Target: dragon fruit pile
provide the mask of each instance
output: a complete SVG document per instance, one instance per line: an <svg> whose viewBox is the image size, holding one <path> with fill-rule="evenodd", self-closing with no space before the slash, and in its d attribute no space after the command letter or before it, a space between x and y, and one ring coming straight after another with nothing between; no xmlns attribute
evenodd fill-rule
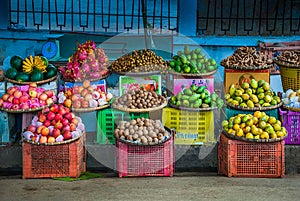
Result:
<svg viewBox="0 0 300 201"><path fill-rule="evenodd" d="M104 50L100 48L97 48L95 42L90 40L78 45L78 47L74 54L70 57L68 62L66 66L62 66L58 69L62 75L63 79L69 81L81 81L85 79L97 79L102 77L106 75L109 71L107 67L108 63L108 58L105 54Z"/></svg>

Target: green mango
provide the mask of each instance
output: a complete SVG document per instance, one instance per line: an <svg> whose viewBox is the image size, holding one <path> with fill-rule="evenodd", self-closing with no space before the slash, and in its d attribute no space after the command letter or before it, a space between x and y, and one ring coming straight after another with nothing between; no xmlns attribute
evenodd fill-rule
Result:
<svg viewBox="0 0 300 201"><path fill-rule="evenodd" d="M229 92L230 96L234 96L235 94L236 89L234 84L231 84L229 90Z"/></svg>
<svg viewBox="0 0 300 201"><path fill-rule="evenodd" d="M250 84L251 87L255 89L258 87L258 83L255 79L251 79Z"/></svg>

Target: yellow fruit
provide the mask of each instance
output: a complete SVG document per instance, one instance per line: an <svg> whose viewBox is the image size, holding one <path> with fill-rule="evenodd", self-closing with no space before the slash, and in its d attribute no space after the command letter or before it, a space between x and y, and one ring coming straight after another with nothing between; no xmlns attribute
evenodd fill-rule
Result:
<svg viewBox="0 0 300 201"><path fill-rule="evenodd" d="M248 100L247 102L247 106L250 108L253 108L254 106L254 104L252 100Z"/></svg>
<svg viewBox="0 0 300 201"><path fill-rule="evenodd" d="M247 133L246 136L246 138L253 139L254 137L252 133Z"/></svg>
<svg viewBox="0 0 300 201"><path fill-rule="evenodd" d="M281 130L284 134L285 135L287 135L287 131L285 127L282 127Z"/></svg>
<svg viewBox="0 0 300 201"><path fill-rule="evenodd" d="M243 128L243 132L246 133L250 132L251 131L251 127L249 126L245 126L247 127Z"/></svg>
<svg viewBox="0 0 300 201"><path fill-rule="evenodd" d="M276 123L277 124L281 126L282 126L282 124L280 120L277 120Z"/></svg>
<svg viewBox="0 0 300 201"><path fill-rule="evenodd" d="M247 127L248 126L252 126L253 124L253 119L248 119L246 122Z"/></svg>
<svg viewBox="0 0 300 201"><path fill-rule="evenodd" d="M260 139L260 135L256 135L255 134L254 139Z"/></svg>
<svg viewBox="0 0 300 201"><path fill-rule="evenodd" d="M239 124L234 124L233 129L236 130L240 129L240 128Z"/></svg>
<svg viewBox="0 0 300 201"><path fill-rule="evenodd" d="M240 129L241 127L242 129L246 127L246 124L245 123L241 123L240 125Z"/></svg>
<svg viewBox="0 0 300 201"><path fill-rule="evenodd" d="M240 137L242 137L244 134L243 130L240 128L236 131L236 135Z"/></svg>
<svg viewBox="0 0 300 201"><path fill-rule="evenodd" d="M251 127L251 133L255 134L253 135L258 135L259 131L257 127L253 125Z"/></svg>
<svg viewBox="0 0 300 201"><path fill-rule="evenodd" d="M268 120L268 123L273 124L275 124L277 120L275 117L271 116L270 116Z"/></svg>
<svg viewBox="0 0 300 201"><path fill-rule="evenodd" d="M241 117L240 116L236 116L233 121L234 124L240 124L241 122Z"/></svg>
<svg viewBox="0 0 300 201"><path fill-rule="evenodd" d="M269 134L267 132L263 132L260 136L261 139L269 139Z"/></svg>
<svg viewBox="0 0 300 201"><path fill-rule="evenodd" d="M228 132L228 134L233 135L237 134L236 133L236 131L232 129L229 129Z"/></svg>
<svg viewBox="0 0 300 201"><path fill-rule="evenodd" d="M259 128L264 129L265 129L265 128L267 125L268 124L264 121L259 121L258 124Z"/></svg>
<svg viewBox="0 0 300 201"><path fill-rule="evenodd" d="M264 99L266 103L270 103L272 99L273 98L269 95L265 95Z"/></svg>
<svg viewBox="0 0 300 201"><path fill-rule="evenodd" d="M253 124L256 125L258 122L258 118L257 117L253 117L252 120L253 120Z"/></svg>
<svg viewBox="0 0 300 201"><path fill-rule="evenodd" d="M249 83L245 82L244 81L241 85L242 88L246 90L247 89L250 87Z"/></svg>
<svg viewBox="0 0 300 201"><path fill-rule="evenodd" d="M257 117L256 118L260 119L261 115L262 115L261 112L262 111L258 111L258 110L254 112L253 116Z"/></svg>
<svg viewBox="0 0 300 201"><path fill-rule="evenodd" d="M279 124L275 123L274 125L273 123L273 127L275 131L280 131L281 130L281 126Z"/></svg>
<svg viewBox="0 0 300 201"><path fill-rule="evenodd" d="M254 103L258 103L259 101L258 97L256 95L252 94L250 96L250 100L254 101L252 102Z"/></svg>
<svg viewBox="0 0 300 201"><path fill-rule="evenodd" d="M242 122L245 123L249 118L249 116L248 115L244 115L242 118Z"/></svg>
<svg viewBox="0 0 300 201"><path fill-rule="evenodd" d="M256 135L261 135L263 133L263 129L259 128L258 129L258 134Z"/></svg>
<svg viewBox="0 0 300 201"><path fill-rule="evenodd" d="M227 120L223 120L222 123L222 127L228 127L229 122Z"/></svg>
<svg viewBox="0 0 300 201"><path fill-rule="evenodd" d="M259 119L262 121L268 122L269 116L268 115L264 115Z"/></svg>
<svg viewBox="0 0 300 201"><path fill-rule="evenodd" d="M277 137L284 137L285 135L283 131L277 131L276 133Z"/></svg>
<svg viewBox="0 0 300 201"><path fill-rule="evenodd" d="M274 138L273 139L277 138L277 133L272 133L271 135L270 133L270 138Z"/></svg>

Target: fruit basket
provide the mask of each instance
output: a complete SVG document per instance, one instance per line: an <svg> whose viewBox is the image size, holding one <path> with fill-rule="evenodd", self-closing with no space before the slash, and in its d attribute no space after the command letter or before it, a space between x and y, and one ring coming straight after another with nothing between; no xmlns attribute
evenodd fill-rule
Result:
<svg viewBox="0 0 300 201"><path fill-rule="evenodd" d="M173 70L172 70L167 71L171 74L181 76L186 78L190 78L203 77L213 75L217 72L217 69L206 73L193 73L195 74L187 73L183 73L177 72Z"/></svg>
<svg viewBox="0 0 300 201"><path fill-rule="evenodd" d="M100 106L97 107L87 108L76 108L72 107L70 108L72 112L84 113L85 112L91 112L105 109L106 108L110 107L110 105L108 104Z"/></svg>
<svg viewBox="0 0 300 201"><path fill-rule="evenodd" d="M281 107L283 103L281 101L279 104L271 106L263 107L259 106L261 107L247 107L239 106L229 103L226 101L225 100L225 104L230 107L236 109L240 110L253 111L259 110L263 111L275 109Z"/></svg>
<svg viewBox="0 0 300 201"><path fill-rule="evenodd" d="M0 111L1 110L8 113L29 113L43 110L45 108L49 107L53 105L53 103L51 104L40 107L38 107L30 109L6 109L2 107L0 107Z"/></svg>
<svg viewBox="0 0 300 201"><path fill-rule="evenodd" d="M169 106L173 108L179 109L180 110L193 111L197 112L197 111L201 112L202 111L208 111L215 110L219 107L216 106L214 107L200 108L195 108L180 106L175 105L169 102Z"/></svg>
<svg viewBox="0 0 300 201"><path fill-rule="evenodd" d="M5 80L12 83L21 85L25 85L34 82L38 84L44 84L52 81L56 79L58 75L57 76L57 71L56 67L49 63L47 58L42 56L34 56L30 55L29 57L25 58L23 58L17 55L15 55L11 57L10 62L10 68L7 69L5 73Z"/></svg>
<svg viewBox="0 0 300 201"><path fill-rule="evenodd" d="M229 177L269 178L283 178L285 175L285 165L284 144L284 140L273 142L268 143L258 142L250 142L232 139L221 133L218 148L218 170L220 174L223 174Z"/></svg>

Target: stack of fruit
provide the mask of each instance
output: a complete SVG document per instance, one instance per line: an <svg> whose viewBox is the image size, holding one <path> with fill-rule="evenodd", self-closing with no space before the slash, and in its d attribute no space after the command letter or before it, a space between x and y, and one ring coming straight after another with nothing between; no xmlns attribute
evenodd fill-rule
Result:
<svg viewBox="0 0 300 201"><path fill-rule="evenodd" d="M184 89L176 95L172 96L170 100L171 105L179 107L198 108L212 108L217 107L221 109L224 104L223 100L220 98L218 96L215 92L211 94L205 85L199 86L195 85L197 84L193 84L189 87Z"/></svg>
<svg viewBox="0 0 300 201"><path fill-rule="evenodd" d="M63 93L63 91L58 94L58 103L62 103L65 106L69 108L94 108L108 104L108 102L112 99L113 95L111 93L107 92L103 92L100 88L95 86L91 86L91 84L89 80L85 80L82 86L75 86L71 88L67 88Z"/></svg>
<svg viewBox="0 0 300 201"><path fill-rule="evenodd" d="M15 86L10 87L7 89L7 93L4 94L0 100L0 107L7 110L26 110L44 107L45 106L50 105L57 101L57 98L55 94L52 90L46 90L42 88L37 87L36 83L30 83L29 85Z"/></svg>
<svg viewBox="0 0 300 201"><path fill-rule="evenodd" d="M247 108L262 107L268 107L275 106L281 103L281 99L271 91L269 83L263 80L256 81L255 79L251 79L250 83L244 82L242 84L237 86L233 84L231 85L230 86L228 93L225 94L225 98L228 104L232 106L238 106Z"/></svg>
<svg viewBox="0 0 300 201"><path fill-rule="evenodd" d="M76 116L70 110L70 109L60 104L54 104L49 108L45 108L40 112L39 112L37 116L34 116L31 123L23 133L23 137L27 140L34 142L43 143L50 143L61 142L72 139L80 137L83 133L85 129L85 127L80 117Z"/></svg>
<svg viewBox="0 0 300 201"><path fill-rule="evenodd" d="M81 81L85 79L100 79L109 73L109 71L107 67L108 63L108 58L105 54L103 49L96 47L95 41L86 41L85 43L79 44L77 49L73 55L69 59L69 61L66 66L60 66L59 70L62 76L65 81Z"/></svg>
<svg viewBox="0 0 300 201"><path fill-rule="evenodd" d="M24 59L21 57L16 55L11 57L10 62L11 68L7 69L5 75L6 78L20 82L36 82L49 79L52 78L57 75L57 70L53 65L49 63L46 57L40 56L34 56L30 55L30 56Z"/></svg>
<svg viewBox="0 0 300 201"><path fill-rule="evenodd" d="M229 120L224 120L222 123L223 130L230 135L241 137L245 137L251 139L268 139L272 138L273 139L285 137L287 134L286 128L282 126L281 121L277 120L275 117L267 115L265 112L255 111L253 115L251 114L239 114L230 118Z"/></svg>
<svg viewBox="0 0 300 201"><path fill-rule="evenodd" d="M194 49L196 50L191 50L190 51L189 46L185 45L184 50L183 52L178 50L177 55L173 56L172 60L169 63L169 67L170 65L171 72L174 71L178 73L191 74L203 74L215 71L218 67L216 61L212 58L208 58L203 54L201 53L201 49L199 48Z"/></svg>
<svg viewBox="0 0 300 201"><path fill-rule="evenodd" d="M293 108L298 108L299 110L300 106L300 89L296 90L298 91L291 90L293 89L288 89L282 96L282 101L284 105L285 106Z"/></svg>

